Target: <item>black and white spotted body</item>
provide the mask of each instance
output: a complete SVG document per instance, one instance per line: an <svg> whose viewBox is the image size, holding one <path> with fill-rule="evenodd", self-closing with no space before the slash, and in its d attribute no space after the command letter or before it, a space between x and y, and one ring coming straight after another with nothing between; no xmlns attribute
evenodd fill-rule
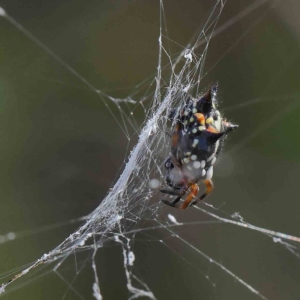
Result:
<svg viewBox="0 0 300 300"><path fill-rule="evenodd" d="M165 162L166 173L165 178L167 184L174 189L173 191L165 190L160 191L179 196L172 202L164 200L164 203L174 206L192 185L193 193L198 192L198 187L197 182L202 179L207 187L206 193L199 198L203 199L212 189L213 168L219 154L226 135L235 128L237 127L224 119L217 108L217 86L213 86L202 96L198 99L187 96L183 104L173 119L173 127L171 133L172 142L170 155ZM191 203L190 195L186 198L190 201L180 207L183 209Z"/></svg>

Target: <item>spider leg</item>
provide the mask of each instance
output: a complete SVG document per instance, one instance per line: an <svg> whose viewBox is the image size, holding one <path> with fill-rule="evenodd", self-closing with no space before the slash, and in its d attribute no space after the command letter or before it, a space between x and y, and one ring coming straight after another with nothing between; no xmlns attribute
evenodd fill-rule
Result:
<svg viewBox="0 0 300 300"><path fill-rule="evenodd" d="M163 203L172 207L178 208L176 205L176 203L180 201L180 200L183 195L180 195L173 200L174 201L170 201L163 199L161 200Z"/></svg>
<svg viewBox="0 0 300 300"><path fill-rule="evenodd" d="M176 203L180 201L181 197L185 195L187 188L186 186L186 188L179 190L175 191L177 190L171 191L173 190L166 190L164 189L160 190L161 192L172 195L176 195L179 197L176 197L173 201L169 201L164 199L161 200L163 203L173 207L176 207L177 209Z"/></svg>
<svg viewBox="0 0 300 300"><path fill-rule="evenodd" d="M160 188L160 192L171 195L175 195L180 196L178 195L183 195L182 192L183 191L177 190L161 189Z"/></svg>
<svg viewBox="0 0 300 300"><path fill-rule="evenodd" d="M196 196L199 190L199 187L197 183L194 183L189 186L190 191L189 195L188 195L183 203L179 208L181 209L185 209L189 206L191 202ZM175 198L174 202L176 200Z"/></svg>
<svg viewBox="0 0 300 300"><path fill-rule="evenodd" d="M206 190L204 194L200 196L200 198L198 200L203 200L206 196L210 194L213 189L213 182L210 180L205 180L203 181L206 186ZM193 200L195 201L191 204L193 205L197 204L198 201L196 200Z"/></svg>

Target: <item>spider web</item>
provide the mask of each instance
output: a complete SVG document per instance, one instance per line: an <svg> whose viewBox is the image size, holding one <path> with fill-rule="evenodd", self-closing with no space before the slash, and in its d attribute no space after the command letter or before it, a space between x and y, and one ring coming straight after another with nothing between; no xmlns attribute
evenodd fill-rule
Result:
<svg viewBox="0 0 300 300"><path fill-rule="evenodd" d="M213 3L203 3L201 19L194 22L199 28L189 41L179 42L171 36L175 30L169 24L168 3L161 1L157 6L159 14L158 53L157 72L137 85L128 93L112 93L100 88L53 50L51 43L45 42L19 22L5 6L0 12L3 24L46 54L50 65L54 63L60 66L62 71L76 79L76 83L69 84L71 90L81 89L96 96L96 101L108 113L127 144L126 156L113 184L99 205L92 212L85 216L22 232L10 232L0 236L2 245L41 233L45 239L50 230L59 229L66 225L80 226L56 247L33 262L5 273L1 277L1 296L14 297L14 291L21 290L47 275L55 275L64 286L56 288L61 299L90 299L92 294L95 299L130 298L171 299L198 299L200 294L206 299L228 299L233 297L247 299L294 299L299 297L299 231L297 227L297 201L290 200L297 192L289 185L299 174L296 159L279 170L276 155L289 152L292 159L294 151L286 152L283 146L291 137L292 128L297 128L294 112L300 107L294 83L278 83L288 74L292 74L297 57L283 58L285 62L264 73L268 75L259 89L247 97L255 74L239 74L246 79L236 84L230 80L227 94L222 95L222 89L226 90L219 66L224 64L229 76L233 72L237 72L235 46L242 44L243 56L250 59L248 47L265 42L265 35L255 40L254 29L266 30L265 20L282 9L283 4L279 1L255 1L249 5L241 1L240 5L217 0ZM169 129L168 116L173 109L178 107L187 93L197 97L215 80L219 80L221 94L220 109L242 127L229 140L218 164L215 177L217 188L208 200L182 212L163 206L160 200L167 195L159 194L159 189L164 183L164 162L169 152ZM282 59L282 44L292 47L286 36L280 43L276 36L273 43L279 47L273 50ZM229 30L238 31L231 42L225 42ZM273 143L279 133L288 139ZM53 84L68 87L67 83L58 80ZM251 65L254 69L264 66L264 55L259 66ZM75 172L67 166L67 177ZM270 145L265 142L266 136L271 140ZM269 28L268 37L275 33ZM290 9L297 7L292 1ZM289 171L282 175L284 167ZM104 265L107 259L111 267ZM242 28L241 32L237 30L240 23ZM270 176L269 182L262 179ZM246 148L253 139L254 144ZM34 290L34 296L41 292ZM248 44L243 47L246 37ZM232 60L226 64L226 58ZM16 62L21 64L22 58Z"/></svg>

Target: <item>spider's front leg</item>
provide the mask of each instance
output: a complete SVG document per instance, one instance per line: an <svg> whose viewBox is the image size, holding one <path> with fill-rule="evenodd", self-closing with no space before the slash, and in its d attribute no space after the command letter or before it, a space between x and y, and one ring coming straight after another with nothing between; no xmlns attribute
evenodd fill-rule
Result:
<svg viewBox="0 0 300 300"><path fill-rule="evenodd" d="M189 187L190 192L184 201L181 206L176 206L176 205L185 194L187 190L187 189L177 191L165 190L160 190L161 192L172 195L179 195L172 201L170 201L163 199L162 200L163 203L173 207L181 209L185 209L189 206L191 202L196 196L199 190L199 187L197 183L192 183Z"/></svg>
<svg viewBox="0 0 300 300"><path fill-rule="evenodd" d="M180 201L181 197L186 193L186 190L171 190L161 189L160 191L167 194L171 195L175 195L179 196L177 197L172 201L169 201L164 199L160 200L165 204L174 207L176 207L176 203Z"/></svg>
<svg viewBox="0 0 300 300"><path fill-rule="evenodd" d="M188 196L187 196L185 200L179 208L180 209L185 209L189 206L191 202L196 196L199 190L199 187L197 183L193 183L189 186L190 192ZM175 198L174 202L176 200Z"/></svg>
<svg viewBox="0 0 300 300"><path fill-rule="evenodd" d="M206 186L206 190L204 194L200 196L200 198L193 201L192 205L198 204L197 203L198 201L196 200L203 200L206 196L210 194L213 189L213 184L212 180L205 180L203 181Z"/></svg>
<svg viewBox="0 0 300 300"><path fill-rule="evenodd" d="M184 195L185 191L184 190L184 194L181 190L176 190L164 189L160 189L160 192L171 195L177 195L175 196Z"/></svg>

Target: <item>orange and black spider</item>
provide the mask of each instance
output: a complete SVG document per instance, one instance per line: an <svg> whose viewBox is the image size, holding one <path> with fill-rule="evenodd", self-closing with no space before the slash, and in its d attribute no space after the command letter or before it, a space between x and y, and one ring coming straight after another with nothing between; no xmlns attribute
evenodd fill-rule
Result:
<svg viewBox="0 0 300 300"><path fill-rule="evenodd" d="M197 204L197 200L202 200L212 191L213 187L212 177L213 175L213 167L221 150L225 138L227 134L238 126L231 123L225 120L216 108L217 100L217 85L210 88L207 92L198 99L195 99L188 95L185 97L183 105L172 118L170 117L174 125L171 131L171 152L165 163L166 172L165 181L172 189L161 189L160 191L167 194L178 196L172 201L162 200L162 202L170 206L182 209L186 209L190 205ZM198 183L201 179L206 186L206 191L200 198L196 198L199 188ZM189 193L182 204L178 206L177 204L180 200L188 191Z"/></svg>

